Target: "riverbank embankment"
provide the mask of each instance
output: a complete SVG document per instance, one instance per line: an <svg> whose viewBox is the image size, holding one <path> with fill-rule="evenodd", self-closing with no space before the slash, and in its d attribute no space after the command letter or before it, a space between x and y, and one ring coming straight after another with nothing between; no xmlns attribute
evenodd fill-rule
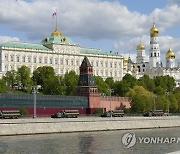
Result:
<svg viewBox="0 0 180 154"><path fill-rule="evenodd" d="M144 129L161 128L176 127L180 127L180 117L178 116L169 116L165 117L114 117L110 118L92 117L67 118L60 118L56 119L48 118L39 118L9 119L0 119L0 136L5 135L24 135L37 134L58 133L83 132L100 131L126 130L137 129Z"/></svg>

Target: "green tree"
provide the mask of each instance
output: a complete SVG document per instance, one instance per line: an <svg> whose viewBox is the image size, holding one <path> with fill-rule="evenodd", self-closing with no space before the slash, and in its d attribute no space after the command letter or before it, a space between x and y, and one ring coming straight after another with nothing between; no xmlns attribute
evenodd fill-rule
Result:
<svg viewBox="0 0 180 154"><path fill-rule="evenodd" d="M0 80L0 93L6 92L8 90L8 86L6 84L5 80L1 79Z"/></svg>
<svg viewBox="0 0 180 154"><path fill-rule="evenodd" d="M158 110L164 110L162 111L167 112L168 108L168 101L165 96L161 95L158 95L155 102L157 102L155 104L155 108Z"/></svg>
<svg viewBox="0 0 180 154"><path fill-rule="evenodd" d="M99 76L95 76L95 81L98 88L99 93L103 93L107 95L109 95L109 88L108 84L104 81L102 77ZM112 92L112 94L113 94L113 93Z"/></svg>
<svg viewBox="0 0 180 154"><path fill-rule="evenodd" d="M113 89L114 87L115 81L114 83L113 77L108 77L108 79L107 77L105 81L106 83L109 87L109 88Z"/></svg>
<svg viewBox="0 0 180 154"><path fill-rule="evenodd" d="M141 113L143 112L152 110L153 106L152 94L144 88L141 86L134 86L133 89L132 89L127 93L127 97L128 96L132 98L131 105L131 111L134 112Z"/></svg>
<svg viewBox="0 0 180 154"><path fill-rule="evenodd" d="M66 88L64 84L63 77L61 76L57 76L53 77L49 79L45 80L44 88L43 90L43 94L54 95L65 95L66 93Z"/></svg>
<svg viewBox="0 0 180 154"><path fill-rule="evenodd" d="M126 96L127 92L130 90L130 86L127 80L124 80L120 81L116 81L114 85L114 95L118 96L122 96L122 97Z"/></svg>
<svg viewBox="0 0 180 154"><path fill-rule="evenodd" d="M4 77L3 75L3 78L6 82L8 86L12 89L14 89L15 86L18 86L20 81L19 82L19 77L17 73L17 71L13 70L9 71L7 71L5 75Z"/></svg>
<svg viewBox="0 0 180 154"><path fill-rule="evenodd" d="M180 89L177 88L175 91L175 95L178 105L178 112L180 112Z"/></svg>
<svg viewBox="0 0 180 154"><path fill-rule="evenodd" d="M124 80L127 81L128 84L130 88L133 88L137 83L137 81L135 77L129 74L126 74L123 78L123 82Z"/></svg>
<svg viewBox="0 0 180 154"><path fill-rule="evenodd" d="M138 85L141 86L142 86L149 91L153 92L155 88L154 80L149 78L149 76L147 75L142 76L139 80L138 78Z"/></svg>
<svg viewBox="0 0 180 154"><path fill-rule="evenodd" d="M160 86L166 91L172 92L176 85L175 80L173 77L167 76L157 76L154 80L154 82L157 88L157 86Z"/></svg>
<svg viewBox="0 0 180 154"><path fill-rule="evenodd" d="M23 65L22 67L21 65L20 69L19 67L17 72L20 80L21 89L25 90L30 89L32 81L31 83L30 71L31 70L27 67Z"/></svg>
<svg viewBox="0 0 180 154"><path fill-rule="evenodd" d="M70 71L70 72L65 74L64 77L64 82L66 89L66 95L74 95L75 91L77 87L78 77L78 75L76 75L75 71Z"/></svg>
<svg viewBox="0 0 180 154"><path fill-rule="evenodd" d="M158 87L155 87L154 93L158 95L165 96L165 92L167 92L160 86L156 86Z"/></svg>
<svg viewBox="0 0 180 154"><path fill-rule="evenodd" d="M172 93L171 92L168 98L169 104L169 108L170 112L177 112L178 108L178 102L175 95Z"/></svg>
<svg viewBox="0 0 180 154"><path fill-rule="evenodd" d="M45 85L45 82L47 82L47 80L55 77L55 73L53 68L49 66L44 66L42 67L38 67L33 73L33 75L32 80L33 80L35 85L40 85L41 87L41 89L43 89Z"/></svg>

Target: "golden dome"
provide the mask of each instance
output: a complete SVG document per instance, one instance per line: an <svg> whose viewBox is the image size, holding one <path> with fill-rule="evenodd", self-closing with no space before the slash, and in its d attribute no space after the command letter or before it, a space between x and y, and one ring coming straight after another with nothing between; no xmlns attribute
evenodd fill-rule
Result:
<svg viewBox="0 0 180 154"><path fill-rule="evenodd" d="M137 46L136 50L145 50L145 48L141 43Z"/></svg>
<svg viewBox="0 0 180 154"><path fill-rule="evenodd" d="M51 35L52 36L60 36L61 38L62 35L57 28L57 26L55 30Z"/></svg>
<svg viewBox="0 0 180 154"><path fill-rule="evenodd" d="M126 58L125 59L124 57L123 62L125 65L128 61L128 59Z"/></svg>
<svg viewBox="0 0 180 154"><path fill-rule="evenodd" d="M150 35L151 37L155 37L158 36L159 30L156 28L155 23L152 28L150 30Z"/></svg>
<svg viewBox="0 0 180 154"><path fill-rule="evenodd" d="M166 59L172 58L170 59L175 59L175 55L171 48L170 47L166 54Z"/></svg>

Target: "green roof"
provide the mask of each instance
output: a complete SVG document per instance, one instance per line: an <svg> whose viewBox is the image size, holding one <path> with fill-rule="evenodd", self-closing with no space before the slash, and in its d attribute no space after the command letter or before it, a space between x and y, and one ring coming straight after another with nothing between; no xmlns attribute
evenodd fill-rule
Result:
<svg viewBox="0 0 180 154"><path fill-rule="evenodd" d="M0 45L1 47L5 47L16 48L21 48L24 49L22 48L31 49L46 50L50 50L50 49L41 44L30 43L18 42L6 42L1 44Z"/></svg>
<svg viewBox="0 0 180 154"><path fill-rule="evenodd" d="M117 53L119 52L106 51L100 50L102 49L87 48L81 48L80 51L81 53L90 54L95 54L104 55L117 56L121 56L121 55Z"/></svg>

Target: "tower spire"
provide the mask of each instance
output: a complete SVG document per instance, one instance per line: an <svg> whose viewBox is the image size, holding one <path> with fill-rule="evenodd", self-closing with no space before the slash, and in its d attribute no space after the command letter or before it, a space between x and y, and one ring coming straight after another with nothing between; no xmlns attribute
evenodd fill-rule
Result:
<svg viewBox="0 0 180 154"><path fill-rule="evenodd" d="M154 16L153 18L153 25L155 25L155 22L156 18Z"/></svg>

